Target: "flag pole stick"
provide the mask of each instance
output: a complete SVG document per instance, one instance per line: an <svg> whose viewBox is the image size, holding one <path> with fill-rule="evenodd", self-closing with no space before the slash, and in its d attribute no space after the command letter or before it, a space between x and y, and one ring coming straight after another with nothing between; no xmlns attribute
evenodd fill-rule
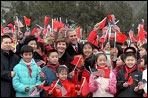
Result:
<svg viewBox="0 0 148 98"><path fill-rule="evenodd" d="M56 83L52 89L51 92L52 92L57 85L59 81L59 78Z"/></svg>
<svg viewBox="0 0 148 98"><path fill-rule="evenodd" d="M73 71L75 71L76 67L77 67L79 62L80 62L81 56L78 60L78 61Z"/></svg>

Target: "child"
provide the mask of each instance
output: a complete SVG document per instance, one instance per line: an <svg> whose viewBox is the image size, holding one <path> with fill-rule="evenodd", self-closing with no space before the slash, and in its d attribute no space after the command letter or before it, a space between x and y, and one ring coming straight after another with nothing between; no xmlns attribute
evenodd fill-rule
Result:
<svg viewBox="0 0 148 98"><path fill-rule="evenodd" d="M116 64L116 66L114 70L113 71L116 76L118 72L119 71L122 69L123 69L124 65L125 65L124 61L125 57L125 54L121 54L117 59Z"/></svg>
<svg viewBox="0 0 148 98"><path fill-rule="evenodd" d="M140 82L142 79L142 73L137 69L136 60L137 59L135 55L136 54L131 53L127 53L125 59L125 64L126 64L124 69L120 70L117 74L117 83L118 97L142 97L143 90L140 90L138 87L139 80Z"/></svg>
<svg viewBox="0 0 148 98"><path fill-rule="evenodd" d="M138 68L142 73L147 67L147 55L144 55L139 61Z"/></svg>
<svg viewBox="0 0 148 98"><path fill-rule="evenodd" d="M147 43L146 43L142 45L140 49L140 57L145 56L143 55L147 55Z"/></svg>
<svg viewBox="0 0 148 98"><path fill-rule="evenodd" d="M18 64L13 68L15 69L13 69L16 74L14 77L12 83L13 81L13 86L16 92L16 97L29 97L30 92L33 90L33 86L38 85L42 84L41 83L40 79L40 75L36 64L34 60L33 58L32 60L33 54L33 48L31 46L25 45L21 48L21 51L20 51L22 59L20 60L19 64Z"/></svg>
<svg viewBox="0 0 148 98"><path fill-rule="evenodd" d="M105 53L102 52L102 53L97 54L96 61L97 66L96 67L97 71L92 73L90 77L89 82L90 91L93 92L93 97L113 97L116 92L116 76L114 74L107 65L106 62L107 64L107 55L106 57ZM99 78L94 78L97 77Z"/></svg>
<svg viewBox="0 0 148 98"><path fill-rule="evenodd" d="M94 67L95 63L95 56L93 54L93 44L89 43L91 42L86 42L83 46L82 48L83 50L84 64L85 67L90 73L89 66L92 68Z"/></svg>
<svg viewBox="0 0 148 98"><path fill-rule="evenodd" d="M56 70L56 76L60 79L58 81L54 81L51 85L50 88L51 89L47 91L50 96L55 97L76 97L77 93L75 90L75 87L73 83L71 83L68 79L67 81L68 73L68 67L67 69L66 65L61 65L57 67Z"/></svg>
<svg viewBox="0 0 148 98"><path fill-rule="evenodd" d="M147 67L143 72L142 79L145 79L146 81L147 82ZM146 84L144 88L143 87L144 91L144 97L147 97L147 83ZM147 66L147 65L146 64L146 66Z"/></svg>
<svg viewBox="0 0 148 98"><path fill-rule="evenodd" d="M48 86L52 84L53 82L54 81L58 79L56 76L56 67L59 66L58 59L58 52L55 50L53 49L49 51L48 50L47 57L48 62L46 66L42 68L42 72L44 73L44 77L41 78L43 82L45 79L45 86ZM44 91L42 96L45 96L45 92Z"/></svg>
<svg viewBox="0 0 148 98"><path fill-rule="evenodd" d="M78 93L78 96L81 97L85 97L89 94L89 86L88 89L86 86L87 90L86 88L87 91L85 92L88 92L88 93L84 94L82 93L81 89L83 85L84 79L85 77L86 82L89 83L89 78L90 74L86 69L84 66L84 61L83 63L84 60L82 55L78 55L80 56L75 56L74 60L72 62L76 60L77 57L78 59L75 63L77 64L71 63L76 66L74 68L73 70L70 74L71 78L70 76L70 80L73 81L71 82L75 84L75 87Z"/></svg>

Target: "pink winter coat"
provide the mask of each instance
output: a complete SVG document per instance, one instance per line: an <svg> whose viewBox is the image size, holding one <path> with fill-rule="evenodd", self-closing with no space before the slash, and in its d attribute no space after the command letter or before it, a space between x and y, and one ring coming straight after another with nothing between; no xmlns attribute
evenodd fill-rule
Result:
<svg viewBox="0 0 148 98"><path fill-rule="evenodd" d="M89 81L89 83L90 91L93 92L93 97L114 97L114 95L116 92L116 83L117 83L115 74L112 72L110 72L110 78L98 77L100 78L94 79L94 76L91 74ZM109 92L106 92L105 89L106 88L109 87ZM96 82L97 83L94 82L95 80Z"/></svg>

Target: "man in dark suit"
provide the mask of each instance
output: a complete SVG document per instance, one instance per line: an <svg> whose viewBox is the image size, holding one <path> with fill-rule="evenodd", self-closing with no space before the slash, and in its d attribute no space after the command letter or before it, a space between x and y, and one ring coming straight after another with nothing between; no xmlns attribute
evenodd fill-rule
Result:
<svg viewBox="0 0 148 98"><path fill-rule="evenodd" d="M66 50L67 54L68 53L71 58L74 58L74 56L79 55L83 54L82 53L82 44L78 43L78 39L77 32L73 30L68 30L66 33L66 35L68 43L68 48ZM71 72L72 71L74 66L73 66L70 64L68 68L69 68L69 72Z"/></svg>
<svg viewBox="0 0 148 98"><path fill-rule="evenodd" d="M82 54L82 44L78 43L78 39L77 32L73 30L69 30L66 32L67 38L69 45L66 51L67 52L68 52L70 56L73 56Z"/></svg>
<svg viewBox="0 0 148 98"><path fill-rule="evenodd" d="M12 42L11 37L7 35L3 35L1 38L1 97L15 97L15 93L13 88L12 85L12 79L15 75L15 72L12 71L14 66L19 63L19 57L12 52L11 47Z"/></svg>

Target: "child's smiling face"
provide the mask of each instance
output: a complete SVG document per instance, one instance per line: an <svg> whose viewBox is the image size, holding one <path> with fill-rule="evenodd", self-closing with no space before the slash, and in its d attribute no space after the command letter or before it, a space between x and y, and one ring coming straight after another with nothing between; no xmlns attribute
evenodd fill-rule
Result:
<svg viewBox="0 0 148 98"><path fill-rule="evenodd" d="M106 59L105 55L100 55L97 60L97 62L98 66L103 67L105 67L107 62L107 57Z"/></svg>
<svg viewBox="0 0 148 98"><path fill-rule="evenodd" d="M68 75L67 70L62 70L61 72L57 73L57 77L61 80L66 80Z"/></svg>
<svg viewBox="0 0 148 98"><path fill-rule="evenodd" d="M132 68L136 63L136 59L132 56L128 56L127 58L126 56L125 62L126 66L129 66L127 67Z"/></svg>

